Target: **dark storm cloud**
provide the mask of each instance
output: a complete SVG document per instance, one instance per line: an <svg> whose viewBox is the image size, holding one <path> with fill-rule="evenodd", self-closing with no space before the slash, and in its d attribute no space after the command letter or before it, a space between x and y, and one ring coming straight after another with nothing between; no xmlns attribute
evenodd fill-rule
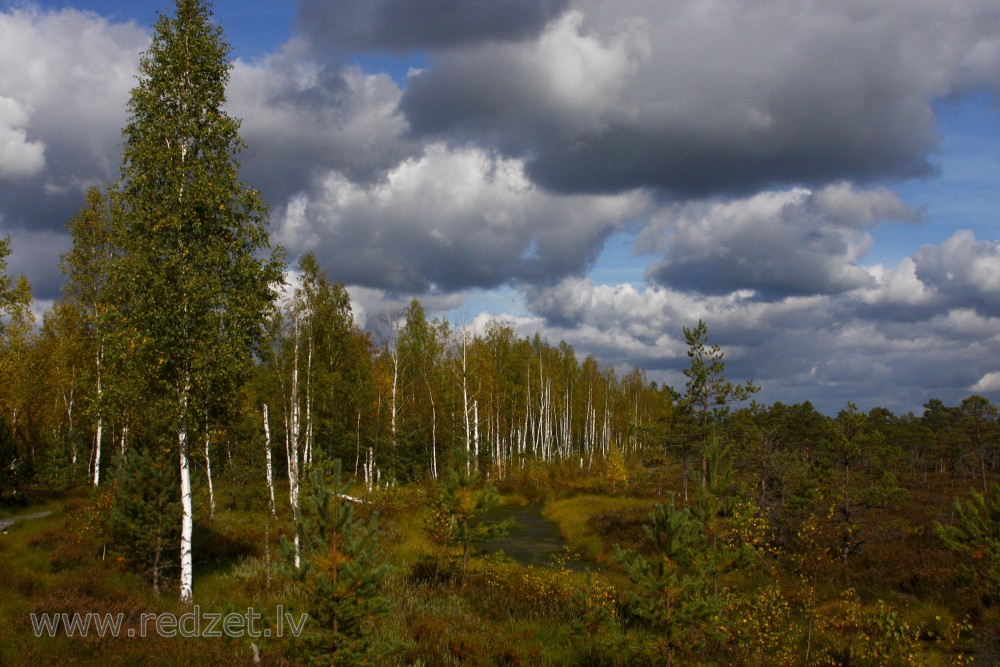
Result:
<svg viewBox="0 0 1000 667"><path fill-rule="evenodd" d="M484 44L440 54L433 68L411 78L401 106L415 133L458 141L479 140L527 160L528 173L538 185L561 192L613 192L647 186L681 198L749 191L782 183L820 184L845 179L860 182L933 173L928 157L938 147L931 100L978 86L1000 91L1000 52L994 41L1000 29L1000 12L992 1L967 2L958 10L937 2L803 3L776 0L714 4L708 12L702 2L581 2L528 45Z"/></svg>
<svg viewBox="0 0 1000 667"><path fill-rule="evenodd" d="M40 230L21 228L11 232L11 254L8 260L8 273L13 276L24 275L28 277L35 297L49 299L53 298L60 294L62 282L62 275L59 266L62 255L71 250L70 238L60 230Z"/></svg>
<svg viewBox="0 0 1000 667"><path fill-rule="evenodd" d="M364 52L383 51L403 52L445 48L492 40L517 41L533 37L565 9L569 0L299 0L298 23L301 31L316 45L344 52L360 51Z"/></svg>

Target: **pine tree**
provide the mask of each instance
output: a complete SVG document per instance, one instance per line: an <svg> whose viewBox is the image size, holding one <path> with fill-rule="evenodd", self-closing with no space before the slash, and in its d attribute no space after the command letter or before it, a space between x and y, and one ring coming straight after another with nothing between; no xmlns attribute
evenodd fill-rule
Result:
<svg viewBox="0 0 1000 667"><path fill-rule="evenodd" d="M955 552L963 555L976 576L977 589L986 601L994 603L1000 600L1000 484L993 482L989 496L973 490L967 500L956 498L954 502L955 523L946 525L935 522L935 529L945 546Z"/></svg>
<svg viewBox="0 0 1000 667"><path fill-rule="evenodd" d="M319 454L308 474L301 527L302 567L291 572L304 583L310 594L310 618L317 630L308 647L316 664L353 664L363 655L366 627L386 612L387 604L382 592L382 585L389 568L377 539L377 517L374 513L367 522L356 517L348 486L341 478L341 461L337 459L326 465ZM283 546L288 561L294 560L293 548L285 540Z"/></svg>
<svg viewBox="0 0 1000 667"><path fill-rule="evenodd" d="M701 523L705 541L706 558L705 563L711 576L713 596L718 596L718 576L750 565L754 553L748 546L732 547L724 537L724 517L730 513L733 490L733 471L730 448L716 433L711 432L704 452L706 460L706 484L696 492L693 516Z"/></svg>
<svg viewBox="0 0 1000 667"><path fill-rule="evenodd" d="M452 471L431 505L431 515L425 524L426 531L432 540L443 547L457 547L461 549L460 571L461 585L465 585L468 563L476 543L504 538L513 524L512 520L493 522L484 519L484 515L499 504L500 498L495 488L488 482L481 488L477 488L475 476L471 477Z"/></svg>
<svg viewBox="0 0 1000 667"><path fill-rule="evenodd" d="M109 519L112 547L130 566L148 579L157 595L166 584L166 574L175 568L178 562L170 557L174 552L169 547L179 539L179 510L180 490L169 459L146 448L139 448L130 452L127 459L119 458L114 483L114 503Z"/></svg>
<svg viewBox="0 0 1000 667"><path fill-rule="evenodd" d="M723 420L729 413L731 403L745 401L760 389L750 381L736 386L725 378L724 354L718 344L707 347L708 326L700 320L695 328L689 329L685 327L683 331L688 348L687 355L691 360L689 368L682 372L688 378L681 404L694 420L693 440L700 440L702 449L708 444L710 426ZM687 459L689 446L685 443L684 454L684 469L685 501L687 498ZM702 453L702 487L706 484L707 460Z"/></svg>
<svg viewBox="0 0 1000 667"><path fill-rule="evenodd" d="M116 215L114 232L120 255L113 272L117 292L126 296L116 312L123 341L120 352L133 358L142 372L133 380L142 387L147 422L172 434L180 466L182 512L180 598L190 603L193 583L191 545L192 523L188 434L197 433L212 413L226 410L249 373L252 353L263 339L266 312L276 298L274 286L283 278L279 252L260 259L269 247L265 206L258 193L240 183L237 156L244 147L238 135L239 122L224 111L226 85L230 69L229 50L205 0L177 0L175 16L161 15L155 27L151 46L141 59L139 84L133 89L128 108L131 117L123 132L124 148L119 196L122 209Z"/></svg>
<svg viewBox="0 0 1000 667"><path fill-rule="evenodd" d="M698 520L686 509L678 509L672 493L666 503L655 507L644 530L655 546L655 553L652 558L618 549L615 558L626 570L629 577L639 590L632 600L632 611L663 633L667 666L671 664L676 651L682 647L697 650L709 633L709 622L721 609L718 598L709 593L712 566L705 549L706 534Z"/></svg>

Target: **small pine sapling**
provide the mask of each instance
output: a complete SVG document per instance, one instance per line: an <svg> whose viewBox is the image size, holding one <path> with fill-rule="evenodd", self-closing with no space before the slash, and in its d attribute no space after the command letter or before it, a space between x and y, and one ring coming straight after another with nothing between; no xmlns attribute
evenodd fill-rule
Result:
<svg viewBox="0 0 1000 667"><path fill-rule="evenodd" d="M170 459L147 449L136 448L130 452L128 457L119 459L115 480L114 503L110 515L111 544L118 557L149 580L157 595L166 584L166 573L178 564L167 555L176 553L175 546L180 536L180 488Z"/></svg>
<svg viewBox="0 0 1000 667"><path fill-rule="evenodd" d="M655 546L655 553L651 558L619 549L614 557L625 569L630 579L637 589L631 600L632 612L662 632L666 651L666 665L670 665L677 650L682 647L697 649L710 632L710 622L720 611L719 599L709 593L712 569L705 547L706 539L702 524L686 509L678 509L672 493L665 504L656 506L650 516L650 523L644 526L644 530Z"/></svg>
<svg viewBox="0 0 1000 667"><path fill-rule="evenodd" d="M310 617L315 629L306 647L312 659L322 664L354 664L364 655L366 629L386 612L387 603L382 593L382 585L389 571L385 553L377 541L377 517L374 513L367 522L356 516L348 485L342 480L340 459L325 464L321 459L314 459L304 490L301 535L302 566L297 570L290 568L290 573L304 583L310 599ZM283 550L289 563L294 557L294 548L282 539Z"/></svg>
<svg viewBox="0 0 1000 667"><path fill-rule="evenodd" d="M504 538L513 524L512 520L493 522L484 520L484 516L499 504L500 496L489 481L482 488L477 488L475 476L461 476L453 470L431 505L431 515L425 523L425 529L432 541L444 548L457 547L461 549L460 572L461 586L465 585L469 559L476 543Z"/></svg>

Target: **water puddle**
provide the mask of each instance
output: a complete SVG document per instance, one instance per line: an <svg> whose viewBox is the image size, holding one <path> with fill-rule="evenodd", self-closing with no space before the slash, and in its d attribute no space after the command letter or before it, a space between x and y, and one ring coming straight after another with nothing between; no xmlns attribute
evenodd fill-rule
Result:
<svg viewBox="0 0 1000 667"><path fill-rule="evenodd" d="M496 507L484 516L484 520L492 522L511 518L517 522L504 539L478 543L476 547L488 551L503 551L505 555L521 564L539 566L552 565L555 557L564 550L565 544L556 524L546 519L541 512L541 505L510 505Z"/></svg>

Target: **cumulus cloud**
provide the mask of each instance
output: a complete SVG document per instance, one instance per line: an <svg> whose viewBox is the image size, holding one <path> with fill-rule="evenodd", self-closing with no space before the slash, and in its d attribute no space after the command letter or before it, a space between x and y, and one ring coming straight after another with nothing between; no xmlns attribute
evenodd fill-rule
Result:
<svg viewBox="0 0 1000 667"><path fill-rule="evenodd" d="M533 315L517 319L526 335L533 325L551 340L565 339L581 353L593 353L621 367L635 366L652 371L651 378L683 387L682 370L688 366L682 330L702 319L709 324L709 340L721 344L726 354L727 378L738 381L753 379L764 387L759 400L792 402L809 400L826 412L835 412L851 400L866 408L881 405L897 411L915 410L932 397L956 404L972 390L1000 394L993 363L1000 351L1000 318L981 315L971 308L943 308L909 321L882 317L877 310L859 308L860 297L872 289L836 294L785 297L774 301L758 301L739 291L724 295L696 296L661 286L599 285L587 279L568 279L552 287L529 289L525 301Z"/></svg>
<svg viewBox="0 0 1000 667"><path fill-rule="evenodd" d="M422 155L402 161L379 182L366 186L353 182L338 171L329 171L316 189L292 199L280 218L276 238L293 250L315 250L337 281L411 293L498 286L510 281L542 281L587 270L608 235L648 208L648 197L638 193L615 196L555 196L539 190L526 179L522 164L474 147L450 149L442 145L430 145Z"/></svg>
<svg viewBox="0 0 1000 667"><path fill-rule="evenodd" d="M648 269L647 276L657 282L680 289L708 293L725 293L748 288L768 297L796 294L833 293L871 285L872 275L858 264L873 241L867 230L886 220L914 220L917 214L887 189L859 191L841 182L814 192L800 187L786 191L768 191L746 198L703 205L692 204L667 207L639 237L639 244L650 249L666 250L666 256Z"/></svg>
<svg viewBox="0 0 1000 667"><path fill-rule="evenodd" d="M1000 393L996 360L1000 346L1000 243L963 232L914 251L895 266L864 263L880 224L921 218L900 196L876 185L933 173L938 143L933 101L984 90L1000 94L1000 16L992 0L901 0L804 3L797 0L744 0L707 4L699 0L499 0L495 1L299 0L299 34L274 53L236 62L228 93L228 110L243 121L242 177L271 203L274 238L288 247L290 258L314 249L331 279L348 284L357 320L370 325L380 312L418 293L431 313L464 307L472 295L499 288L524 300L509 314L519 333L566 340L609 363L650 368L656 378L683 387L684 348L681 328L705 319L712 339L725 347L730 377L762 381L765 400L811 400L833 412L849 400L911 410L932 396L958 402L968 390ZM58 255L69 246L62 226L80 205L85 187L116 178L128 96L149 31L73 10L46 12L25 8L0 11L0 234L13 234L12 272L27 272L41 298L58 294ZM602 285L585 278L610 235L640 232L635 263L648 262L647 285ZM408 54L415 49L427 67L401 78L341 65L355 55Z"/></svg>
<svg viewBox="0 0 1000 667"><path fill-rule="evenodd" d="M139 56L149 39L146 32L133 24L113 24L93 14L68 9L57 12L43 12L29 8L0 11L0 197L4 227L8 231L29 226L60 230L78 205L87 186L114 179L120 158L120 130L127 114L125 109Z"/></svg>
<svg viewBox="0 0 1000 667"><path fill-rule="evenodd" d="M521 40L535 35L567 6L567 0L300 0L298 21L303 33L317 45L347 51L404 51L444 48L487 40Z"/></svg>
<svg viewBox="0 0 1000 667"><path fill-rule="evenodd" d="M650 47L644 30L640 24L623 23L609 40L582 31L583 14L574 10L553 23L533 44L485 44L438 56L433 68L411 76L401 106L415 134L487 141L512 154L547 148L549 142L565 142L579 133L582 141L587 133L622 111L629 104L622 96Z"/></svg>
<svg viewBox="0 0 1000 667"><path fill-rule="evenodd" d="M819 184L844 178L859 181L930 173L929 155L937 146L931 100L975 87L1000 88L1000 51L996 44L1000 18L990 0L967 1L959 9L932 1L803 3L786 0L744 1L708 6L698 0L664 3L654 0L607 3L586 0L549 25L531 45L477 44L435 55L434 67L411 79L401 105L415 132L460 141L475 137L509 153L528 157L528 174L541 186L562 191L621 191L644 186L685 197L766 187L779 183ZM596 76L584 80L582 101L551 81L571 81L583 62Z"/></svg>
<svg viewBox="0 0 1000 667"><path fill-rule="evenodd" d="M236 63L228 93L229 106L233 114L243 119L241 134L248 147L242 176L261 189L270 201L282 203L300 191L306 190L330 170L338 171L353 182L369 183L381 177L400 161L415 154L420 148L402 137L407 125L396 109L402 92L393 80L385 74L366 74L356 68L339 68L303 57L300 46L293 42L280 52L251 63L240 61Z"/></svg>
<svg viewBox="0 0 1000 667"><path fill-rule="evenodd" d="M1000 392L1000 372L990 372L986 374L970 388L971 391L978 392Z"/></svg>
<svg viewBox="0 0 1000 667"><path fill-rule="evenodd" d="M29 141L24 127L29 117L28 113L17 100L0 96L0 178L14 178L35 175L45 167L44 146L41 142Z"/></svg>
<svg viewBox="0 0 1000 667"><path fill-rule="evenodd" d="M916 272L921 281L934 289L948 303L970 304L990 314L1000 314L1000 241L978 241L970 230L960 230L940 245L922 247L915 253L914 258Z"/></svg>

